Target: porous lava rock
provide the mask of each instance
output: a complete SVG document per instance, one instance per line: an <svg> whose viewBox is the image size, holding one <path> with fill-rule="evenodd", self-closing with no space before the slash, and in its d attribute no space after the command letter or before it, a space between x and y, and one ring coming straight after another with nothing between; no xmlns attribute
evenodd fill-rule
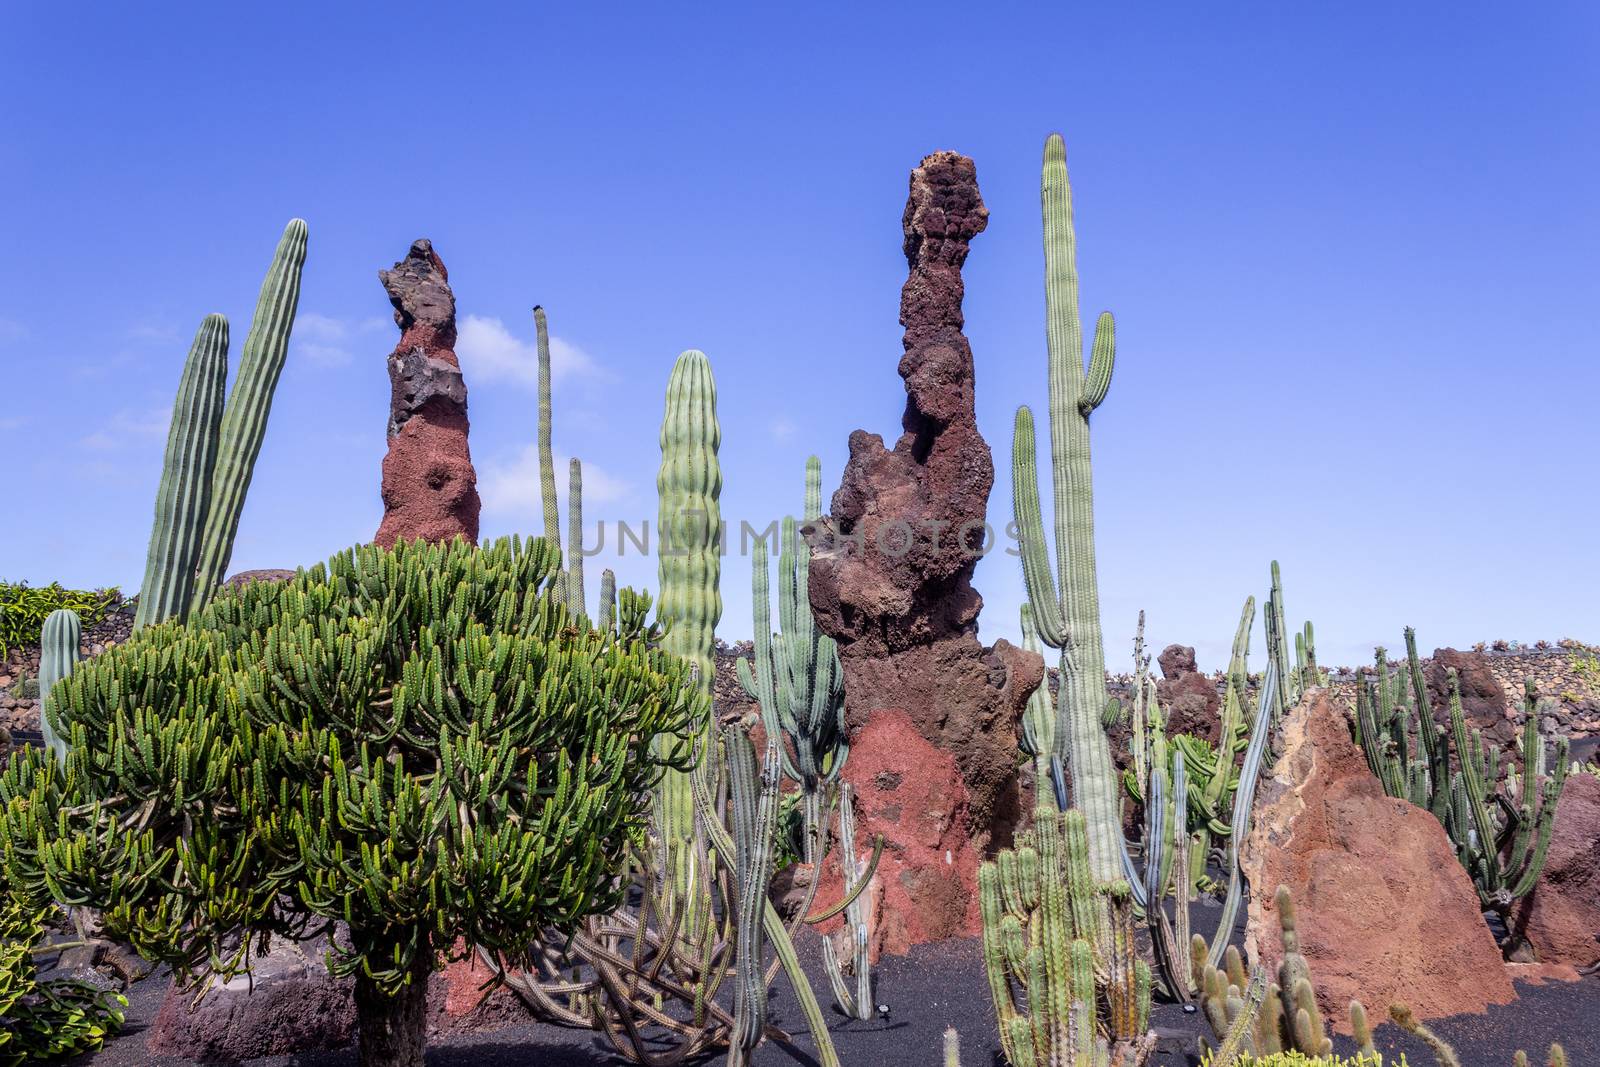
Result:
<svg viewBox="0 0 1600 1067"><path fill-rule="evenodd" d="M1476 891L1439 822L1427 811L1386 795L1352 738L1346 715L1336 707L1326 690L1315 689L1284 719L1283 752L1263 784L1241 862L1252 893L1245 942L1249 959L1275 968L1281 957L1281 936L1274 896L1277 885L1288 885L1296 905L1301 950L1309 963L1324 1016L1341 1031L1348 1032L1348 1002L1354 997L1380 1012L1391 1002L1404 1001L1423 1019L1478 1012L1515 998L1499 949L1481 913Z"/></svg>
<svg viewBox="0 0 1600 1067"><path fill-rule="evenodd" d="M1215 680L1198 672L1194 648L1174 644L1166 647L1157 658L1163 676L1157 683L1159 705L1165 714L1169 734L1188 733L1205 739L1214 744L1220 739L1220 699Z"/></svg>
<svg viewBox="0 0 1600 1067"><path fill-rule="evenodd" d="M1552 835L1541 879L1531 893L1521 901L1513 915L1513 927L1534 950L1540 963L1565 963L1584 968L1600 961L1600 777L1584 773L1570 775L1558 802Z"/></svg>
<svg viewBox="0 0 1600 1067"><path fill-rule="evenodd" d="M241 571L230 576L225 580L224 585L229 588L237 588L253 582L272 582L287 581L294 578L297 572L293 570L280 568L267 568Z"/></svg>
<svg viewBox="0 0 1600 1067"><path fill-rule="evenodd" d="M426 237L413 243L406 257L378 275L391 301L402 338L388 358L391 392L387 453L382 466L382 497L386 511L374 541L387 548L400 538L440 541L460 536L474 543L478 536L480 504L469 448L466 388L454 347L456 340L455 303L445 267Z"/></svg>
<svg viewBox="0 0 1600 1067"><path fill-rule="evenodd" d="M1039 657L1002 641L987 649L976 638L981 598L970 584L975 564L991 540L984 520L994 472L990 450L975 424L973 356L963 329L961 270L972 238L986 227L987 217L971 159L952 152L936 152L912 172L902 231L909 272L900 301L904 353L898 367L907 392L901 435L890 450L880 436L858 429L849 439L849 459L828 515L805 530L813 552L808 589L819 627L838 642L844 672L847 721L856 738L879 716L895 711L933 751L954 762L962 789L929 792L927 817L947 826L962 818L978 848L1006 834L1018 808L1016 722L1044 667ZM966 879L948 900L905 899L913 911L933 907L946 917L926 921L909 914L894 920L908 930L949 928L948 914L965 912L974 887ZM927 893L945 893L943 871L929 874ZM897 909L897 890L885 892L885 909ZM854 739L848 768L857 762L859 741Z"/></svg>
<svg viewBox="0 0 1600 1067"><path fill-rule="evenodd" d="M1470 728L1482 729L1485 738L1504 748L1511 745L1517 734L1517 725L1509 713L1505 689L1495 676L1488 657L1481 653L1443 648L1435 650L1423 671L1436 721L1447 727L1450 692L1448 672L1454 669L1459 684L1464 718Z"/></svg>
<svg viewBox="0 0 1600 1067"><path fill-rule="evenodd" d="M865 864L876 836L883 835L884 849L874 878L864 896L869 952L875 961L881 953L905 954L912 945L977 934L981 930L975 886L981 856L973 840L968 790L953 753L932 745L913 718L901 709L881 709L852 734L850 754L842 774L854 791L857 820L857 850ZM813 909L820 912L841 898L842 880L836 857L830 855ZM835 920L822 928L825 934L838 927Z"/></svg>
<svg viewBox="0 0 1600 1067"><path fill-rule="evenodd" d="M320 939L302 943L275 939L271 951L253 960L252 974L214 984L196 1004L194 991L175 985L168 991L147 1038L149 1052L206 1063L234 1063L258 1057L342 1048L354 1041L357 1032L352 980L332 977L325 964L326 942Z"/></svg>

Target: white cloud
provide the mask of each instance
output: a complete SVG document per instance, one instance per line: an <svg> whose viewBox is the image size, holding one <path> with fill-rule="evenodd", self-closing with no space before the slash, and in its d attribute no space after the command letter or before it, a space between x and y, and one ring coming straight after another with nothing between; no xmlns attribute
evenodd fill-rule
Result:
<svg viewBox="0 0 1600 1067"><path fill-rule="evenodd" d="M141 323L128 328L125 332L126 339L140 343L164 344L179 340L180 333L177 327L169 323Z"/></svg>
<svg viewBox="0 0 1600 1067"><path fill-rule="evenodd" d="M769 432L776 441L785 442L791 439L797 431L797 427L793 421L784 416L776 416L768 424Z"/></svg>
<svg viewBox="0 0 1600 1067"><path fill-rule="evenodd" d="M470 387L478 381L508 381L530 388L536 388L538 368L536 347L532 340L525 340L513 334L498 317L467 315L458 324L457 353ZM551 370L552 380L558 382L569 377L604 376L604 372L582 348L553 335L550 339Z"/></svg>
<svg viewBox="0 0 1600 1067"><path fill-rule="evenodd" d="M24 325L16 320L0 317L0 345L9 344L25 339L28 335L29 331Z"/></svg>
<svg viewBox="0 0 1600 1067"><path fill-rule="evenodd" d="M81 438L79 442L80 446L95 451L111 451L124 449L130 439L148 439L165 437L170 427L170 412L158 411L134 411L123 409L114 414L107 422L93 432Z"/></svg>
<svg viewBox="0 0 1600 1067"><path fill-rule="evenodd" d="M508 462L488 462L480 466L478 486L486 512L502 514L519 513L534 522L542 521L537 445L527 445ZM615 503L630 498L633 486L591 463L583 462L583 502L587 527L603 517L595 510L597 506ZM565 501L568 476L569 457L557 454L553 457L559 496Z"/></svg>
<svg viewBox="0 0 1600 1067"><path fill-rule="evenodd" d="M376 351L383 346L370 344L363 339L378 333L388 324L383 318L371 317L352 322L314 312L302 312L297 314L291 337L291 348L297 357L322 366L341 366L349 363L356 357L351 347L372 348Z"/></svg>

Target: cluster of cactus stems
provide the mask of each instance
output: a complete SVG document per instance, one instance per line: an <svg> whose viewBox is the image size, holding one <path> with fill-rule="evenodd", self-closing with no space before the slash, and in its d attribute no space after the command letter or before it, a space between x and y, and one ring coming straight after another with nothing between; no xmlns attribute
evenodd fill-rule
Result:
<svg viewBox="0 0 1600 1067"><path fill-rule="evenodd" d="M661 462L658 475L658 618L666 625L664 648L697 668L696 686L709 699L715 672L715 628L722 611L720 588L721 519L720 512L721 470L718 458L720 439L716 391L711 365L704 353L690 349L679 356L669 377L660 434ZM695 802L687 773L671 772L663 780L656 802L657 829L667 851L668 894L686 894L690 891Z"/></svg>
<svg viewBox="0 0 1600 1067"><path fill-rule="evenodd" d="M1526 687L1521 774L1499 749L1466 725L1455 671L1449 671L1448 732L1435 722L1412 628L1405 629L1407 656L1404 672L1391 676L1386 649L1376 649L1376 681L1358 683L1354 725L1356 738L1386 793L1431 811L1444 826L1485 907L1506 917L1516 902L1533 889L1543 871L1557 807L1568 774L1567 739L1556 739L1554 757L1547 760L1545 739L1540 732L1536 690Z"/></svg>
<svg viewBox="0 0 1600 1067"><path fill-rule="evenodd" d="M547 314L540 305L533 309L536 338L538 407L537 448L544 538L559 550L562 544L554 468L551 363ZM557 594L575 615L588 616L583 569L582 463L577 457L569 460L568 499L568 531L563 580ZM602 572L598 608L593 618L601 629L608 629L616 611L615 574L608 568Z"/></svg>
<svg viewBox="0 0 1600 1067"><path fill-rule="evenodd" d="M1105 727L1108 702L1095 551L1089 417L1107 395L1115 361L1115 331L1112 316L1103 312L1097 321L1087 370L1084 364L1071 193L1062 138L1053 133L1045 144L1041 180L1046 286L1050 436L1056 558L1053 572L1041 511L1033 414L1026 405L1016 412L1012 451L1014 505L1031 626L1043 643L1061 652L1053 745L1070 766L1074 804L1081 809L1088 823L1091 869L1105 882L1120 875L1120 792ZM1034 743L1044 740L1045 732L1034 728ZM1047 688L1040 687L1040 701L1051 699Z"/></svg>
<svg viewBox="0 0 1600 1067"><path fill-rule="evenodd" d="M1269 660L1252 720L1246 720L1245 709L1249 630L1255 614L1255 598L1247 598L1235 636L1217 747L1184 733L1168 738L1143 647L1143 615L1135 639L1135 681L1130 742L1132 770L1124 777L1129 794L1144 804L1144 862L1141 874L1125 848L1121 860L1150 931L1156 964L1167 995L1188 1001L1198 990L1185 952L1190 939L1190 903L1216 838L1223 840L1222 862L1228 878L1221 919L1214 935L1217 961L1236 922L1243 891L1238 849L1248 833L1252 806L1266 756L1271 723L1277 712L1276 665ZM1170 917L1165 903L1170 899L1173 907Z"/></svg>
<svg viewBox="0 0 1600 1067"><path fill-rule="evenodd" d="M1264 623L1269 660L1277 667L1278 684L1279 716L1297 705L1305 689L1327 684L1327 673L1318 668L1315 655L1314 630L1310 620L1291 636L1286 623L1280 567L1277 560L1271 562L1271 588L1264 612ZM1294 660L1291 665L1291 642ZM1274 729L1279 724L1275 718Z"/></svg>
<svg viewBox="0 0 1600 1067"><path fill-rule="evenodd" d="M979 887L985 967L997 1016L1003 1053L1012 1067L1104 1067L1145 1063L1154 1049L1155 1037L1148 1029L1152 971L1135 951L1133 894L1126 880L1096 881L1090 865L1086 818L1076 809L1061 810L1046 801L1036 809L1034 823L1016 844L979 868Z"/></svg>
<svg viewBox="0 0 1600 1067"><path fill-rule="evenodd" d="M1297 674L1301 681L1302 689L1328 685L1328 672L1318 666L1314 641L1314 630L1312 622L1308 620L1295 637L1295 649Z"/></svg>
<svg viewBox="0 0 1600 1067"><path fill-rule="evenodd" d="M228 321L221 315L207 315L196 334L181 375L168 437L134 628L169 619L181 620L206 602L224 578L255 463L261 447L276 385L283 369L298 302L307 241L306 222L296 218L287 224L262 287L231 392L223 403L229 341Z"/></svg>
<svg viewBox="0 0 1600 1067"><path fill-rule="evenodd" d="M820 1006L798 961L793 940L801 923L823 921L849 905L846 901L819 915L799 915L786 927L768 899L782 776L780 746L772 736L760 762L745 728L731 724L700 751L690 778L695 816L690 892L670 893L665 849L659 843L634 850L620 883L634 887L636 902L590 918L572 935L554 931L537 946L532 966L514 972L496 954L480 951L480 957L544 1020L562 1025L598 1029L630 1063L659 1067L727 1047L731 1064L745 1064L763 1038L790 1038L767 1020L766 995L780 968L785 972L824 1067L840 1064ZM729 986L734 991L731 1010L718 992Z"/></svg>
<svg viewBox="0 0 1600 1067"><path fill-rule="evenodd" d="M844 709L843 676L835 642L817 629L811 610L808 589L810 551L791 516L781 520L778 566L779 629L771 627L769 551L765 538L758 541L752 571L754 659L737 661L738 676L748 696L757 701L766 735L785 740L779 750L784 773L799 785L803 828L802 860L818 872L800 909L808 912L819 884L832 824L837 817L840 867L845 877L845 896L856 898L846 911L855 988L852 993L830 938L823 941L824 964L839 1007L852 1018L870 1019L873 1007L864 905L854 890L867 874L856 851L851 787L839 779L849 751ZM811 456L806 465L802 522L811 523L821 515L821 470L819 457ZM883 842L880 837L875 848L873 867Z"/></svg>
<svg viewBox="0 0 1600 1067"><path fill-rule="evenodd" d="M1203 1067L1270 1065L1317 1067L1382 1067L1383 1060L1376 1049L1367 1012L1361 1000L1352 1000L1347 1011L1358 1056L1352 1062L1336 1058L1318 1002L1309 963L1300 950L1295 905L1289 887L1279 885L1274 896L1281 932L1282 956L1271 983L1261 960L1246 974L1244 959L1236 946L1228 945L1218 961L1201 936L1195 934L1191 947L1192 968L1201 993L1199 1006L1220 1045L1206 1051ZM1442 1067L1462 1067L1456 1053L1443 1039L1420 1022L1406 1005L1398 1003L1389 1005L1390 1020L1427 1043ZM1559 1044L1550 1046L1546 1067L1565 1067L1565 1053ZM1527 1054L1519 1050L1514 1056L1513 1067L1527 1067ZM1406 1067L1403 1056L1396 1067Z"/></svg>

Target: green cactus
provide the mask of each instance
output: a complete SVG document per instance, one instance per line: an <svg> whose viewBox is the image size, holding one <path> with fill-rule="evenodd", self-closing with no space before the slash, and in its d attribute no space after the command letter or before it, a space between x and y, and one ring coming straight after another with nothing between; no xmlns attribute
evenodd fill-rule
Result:
<svg viewBox="0 0 1600 1067"><path fill-rule="evenodd" d="M1557 738L1554 759L1546 759L1546 740L1540 733L1536 692L1529 685L1525 698L1521 775L1512 768L1502 782L1500 766L1511 761L1476 730L1469 730L1461 707L1459 683L1453 671L1449 671L1448 732L1436 726L1412 628L1406 628L1407 660L1404 674L1391 677L1386 650L1375 651L1375 681L1358 681L1352 727L1370 768L1388 795L1406 800L1435 814L1455 846L1458 858L1473 879L1483 907L1508 919L1517 901L1532 891L1542 873L1557 807L1569 770L1566 738ZM1514 935L1507 951L1521 945Z"/></svg>
<svg viewBox="0 0 1600 1067"><path fill-rule="evenodd" d="M78 614L70 609L56 609L46 619L41 630L39 690L41 706L41 729L46 747L52 751L58 763L65 767L71 733L71 726L66 707L52 692L59 681L72 675L80 657L81 626Z"/></svg>
<svg viewBox="0 0 1600 1067"><path fill-rule="evenodd" d="M732 1067L745 1062L764 1034L767 1011L767 980L764 974L763 950L766 944L761 925L773 871L774 839L780 793L779 745L775 734L768 734L765 756L758 771L753 744L745 730L733 725L723 730L725 756L730 773L730 811L735 852L737 916L735 967L735 1023L730 1038Z"/></svg>
<svg viewBox="0 0 1600 1067"><path fill-rule="evenodd" d="M808 593L810 551L791 516L781 522L778 567L779 631L773 631L770 612L769 545L760 538L752 568L752 600L754 620L754 662L741 658L736 668L745 692L757 702L767 736L787 738L788 745L780 746L784 773L800 785L803 826L803 861L819 870L828 846L829 826L837 813L841 862L846 874L845 894L850 897L861 874L856 850L853 810L849 787L838 780L848 754L842 670L834 641L815 628ZM870 967L866 939L864 905L857 894L847 910L847 925L854 933L853 969L858 983L854 995L849 991L830 938L823 941L824 964L840 1008L849 1016L863 1020L871 1017ZM821 461L813 455L807 462L802 522L811 523L821 515ZM820 880L815 879L800 912L807 911Z"/></svg>
<svg viewBox="0 0 1600 1067"><path fill-rule="evenodd" d="M720 507L721 473L717 455L720 442L715 385L709 360L701 351L689 350L680 354L669 378L660 437L662 458L658 479L658 618L668 627L663 647L697 668L696 686L703 694L710 695L714 674L714 631L723 609L719 590L721 533ZM686 775L669 771L663 780L657 802L658 827L669 854L669 877L674 892L687 892L692 856L688 850L693 834L693 795Z"/></svg>
<svg viewBox="0 0 1600 1067"><path fill-rule="evenodd" d="M573 458L569 462L569 476L568 513L569 525L568 548L566 554L566 576L567 591L565 601L575 615L586 614L586 596L584 587L583 558L582 466L580 460Z"/></svg>
<svg viewBox="0 0 1600 1067"><path fill-rule="evenodd" d="M1107 700L1095 554L1089 415L1105 399L1115 360L1114 321L1107 312L1097 322L1089 367L1084 368L1070 187L1062 138L1052 133L1045 145L1041 183L1046 279L1050 437L1055 515L1056 569L1052 576L1040 504L1033 416L1027 405L1017 410L1013 441L1013 491L1025 583L1035 626L1044 643L1061 651L1056 748L1070 763L1075 802L1087 819L1093 872L1100 881L1110 881L1120 874L1120 795L1102 719Z"/></svg>
<svg viewBox="0 0 1600 1067"><path fill-rule="evenodd" d="M1155 1036L1147 1030L1152 976L1134 948L1132 892L1124 880L1096 884L1090 865L1086 819L1076 808L1062 812L1049 802L1036 808L1034 825L979 871L979 899L983 930L983 953L1004 1055L1012 1066L1141 1062L1153 1048ZM1102 1000L1108 1009L1103 1018L1098 1007Z"/></svg>
<svg viewBox="0 0 1600 1067"><path fill-rule="evenodd" d="M254 316L242 349L239 367L222 417L210 495L190 612L206 602L225 577L256 458L259 454L276 385L284 365L299 296L307 242L306 222L295 218L288 223L260 292Z"/></svg>
<svg viewBox="0 0 1600 1067"><path fill-rule="evenodd" d="M193 594L202 535L210 501L224 405L229 337L226 317L214 314L205 317L196 335L183 368L172 415L144 573L133 628L170 619L185 619Z"/></svg>
<svg viewBox="0 0 1600 1067"><path fill-rule="evenodd" d="M943 1067L961 1067L959 1032L953 1027L947 1027L943 1036Z"/></svg>
<svg viewBox="0 0 1600 1067"><path fill-rule="evenodd" d="M538 417L537 442L544 538L559 549L561 542L552 443L551 360L547 316L541 305L532 309L535 322L538 384Z"/></svg>
<svg viewBox="0 0 1600 1067"><path fill-rule="evenodd" d="M1271 588L1265 608L1264 622L1268 655L1276 667L1278 688L1279 716L1274 721L1274 727L1283 714L1295 706L1299 698L1298 673L1292 669L1289 660L1289 638L1286 624L1279 562L1274 559L1271 563Z"/></svg>

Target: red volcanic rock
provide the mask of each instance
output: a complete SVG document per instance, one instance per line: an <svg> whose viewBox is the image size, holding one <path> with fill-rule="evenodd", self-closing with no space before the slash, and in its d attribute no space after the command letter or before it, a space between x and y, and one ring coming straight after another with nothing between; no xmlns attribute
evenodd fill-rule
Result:
<svg viewBox="0 0 1600 1067"><path fill-rule="evenodd" d="M1503 748L1511 747L1517 735L1516 724L1509 713L1505 690L1494 675L1485 654L1437 648L1423 670L1435 719L1447 727L1450 690L1447 671L1456 670L1462 701L1463 715L1469 728L1481 729L1486 739Z"/></svg>
<svg viewBox="0 0 1600 1067"><path fill-rule="evenodd" d="M454 348L456 337L455 304L445 267L426 238L413 243L406 258L378 275L390 298L402 337L387 361L392 388L387 451L382 470L382 497L386 512L373 541L387 547L400 538L438 541L460 536L477 541L480 504L469 448L466 390Z"/></svg>
<svg viewBox="0 0 1600 1067"><path fill-rule="evenodd" d="M1600 961L1600 777L1590 774L1570 775L1558 803L1552 836L1542 877L1532 892L1520 902L1512 920L1515 931L1527 939L1541 963L1565 963L1584 968Z"/></svg>
<svg viewBox="0 0 1600 1067"><path fill-rule="evenodd" d="M930 750L954 760L964 790L939 792L936 820L954 826L961 803L969 832L981 848L1012 815L1018 761L1015 724L1044 667L1039 657L1002 642L986 650L976 638L981 599L970 583L977 559L986 546L985 511L994 476L991 454L975 423L973 357L963 330L961 269L971 240L988 222L970 158L938 151L912 172L903 226L909 274L901 295L900 321L905 328L899 371L907 391L901 436L890 450L879 436L859 430L850 436L848 461L829 515L806 529L813 552L808 589L818 626L837 641L844 670L847 720L858 736L887 708L903 715ZM913 901L915 910L965 911L973 890L969 878L956 897ZM908 914L900 920L911 929L922 920ZM885 908L897 908L895 893L886 893ZM930 883L926 891L936 896L948 888ZM847 771L858 760L855 740Z"/></svg>
<svg viewBox="0 0 1600 1067"><path fill-rule="evenodd" d="M859 851L865 863L876 835L882 834L886 843L874 879L864 896L871 958L876 960L881 953L904 954L912 945L981 932L975 886L980 855L972 839L967 789L953 755L930 744L909 714L897 709L883 709L853 733L844 776L854 789ZM841 898L842 883L836 859L829 860L813 911L821 911Z"/></svg>
<svg viewBox="0 0 1600 1067"><path fill-rule="evenodd" d="M1164 649L1158 658L1163 677L1157 684L1159 702L1165 715L1169 734L1185 732L1205 739L1214 744L1219 740L1221 699L1214 680L1198 672L1193 647L1173 644Z"/></svg>
<svg viewBox="0 0 1600 1067"><path fill-rule="evenodd" d="M1275 968L1281 957L1281 935L1273 897L1278 884L1289 886L1296 906L1301 949L1309 963L1325 1019L1348 1033L1348 1002L1357 997L1370 1007L1403 1000L1423 1019L1484 1010L1488 1005L1509 1003L1515 996L1498 947L1481 914L1476 891L1439 822L1425 810L1386 795L1352 739L1346 716L1334 706L1326 690L1317 690L1285 718L1282 755L1261 787L1254 822L1241 859L1252 892L1245 943L1249 959Z"/></svg>

